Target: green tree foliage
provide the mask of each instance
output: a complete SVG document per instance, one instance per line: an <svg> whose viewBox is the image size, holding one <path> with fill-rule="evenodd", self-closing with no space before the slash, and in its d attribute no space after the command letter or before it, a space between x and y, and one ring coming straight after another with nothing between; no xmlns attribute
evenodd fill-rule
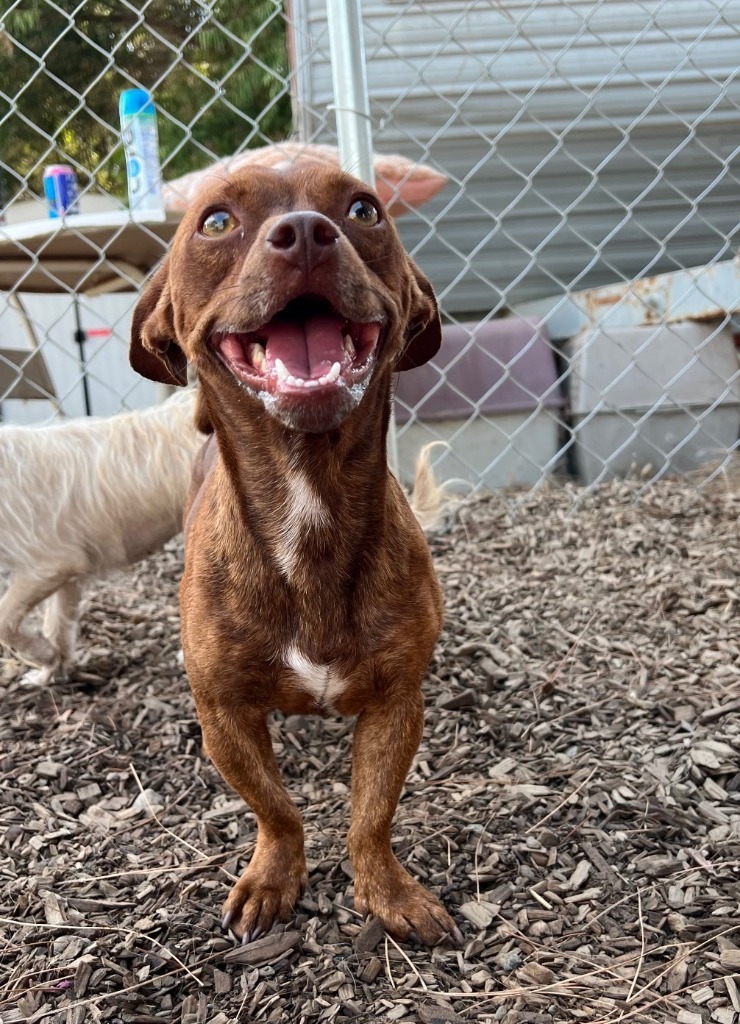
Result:
<svg viewBox="0 0 740 1024"><path fill-rule="evenodd" d="M53 162L69 162L76 168L82 186L93 176L104 190L125 195L125 170L119 135L118 100L121 91L136 84L151 90L159 110L160 147L165 179L208 165L216 157L287 136L291 128L286 33L281 0L75 0L0 0L0 184L8 199L22 193L26 179L33 191L40 192L43 168Z"/></svg>

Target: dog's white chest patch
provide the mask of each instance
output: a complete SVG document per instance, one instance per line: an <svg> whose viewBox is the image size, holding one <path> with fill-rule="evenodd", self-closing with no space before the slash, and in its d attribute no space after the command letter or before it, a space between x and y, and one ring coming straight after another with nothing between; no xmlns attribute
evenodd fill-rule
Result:
<svg viewBox="0 0 740 1024"><path fill-rule="evenodd" d="M318 704L326 708L331 708L335 699L339 697L347 686L347 681L340 676L329 666L314 663L300 652L297 647L293 646L288 649L285 657L286 663L298 677L301 687L310 693Z"/></svg>
<svg viewBox="0 0 740 1024"><path fill-rule="evenodd" d="M300 541L305 531L321 529L329 525L332 520L328 509L302 473L294 473L287 478L288 494L287 502L282 509L281 540L277 553L278 564L286 577L290 578L294 573L299 552Z"/></svg>

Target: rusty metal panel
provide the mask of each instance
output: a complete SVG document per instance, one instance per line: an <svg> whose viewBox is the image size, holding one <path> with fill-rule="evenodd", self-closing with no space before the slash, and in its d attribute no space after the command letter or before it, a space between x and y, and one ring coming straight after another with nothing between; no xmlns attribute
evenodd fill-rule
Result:
<svg viewBox="0 0 740 1024"><path fill-rule="evenodd" d="M523 304L521 308L527 315L544 322L551 336L556 339L573 337L582 328L594 325L602 327L623 327L694 321L722 320L740 311L740 263L736 259L661 275L655 275L633 281L574 293L566 297L556 294L545 299Z"/></svg>

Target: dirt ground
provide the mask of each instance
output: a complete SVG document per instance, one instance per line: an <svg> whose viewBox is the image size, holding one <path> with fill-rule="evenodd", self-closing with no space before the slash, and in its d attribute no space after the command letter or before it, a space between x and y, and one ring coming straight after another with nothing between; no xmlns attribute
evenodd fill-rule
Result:
<svg viewBox="0 0 740 1024"><path fill-rule="evenodd" d="M352 722L277 717L272 728L284 776L305 820L311 886L291 923L243 948L219 928L221 903L254 844L254 818L201 754L199 729L178 653L177 587L182 563L179 542L130 572L91 586L82 632L82 662L71 683L38 690L19 685L23 667L10 658L0 665L0 1022L211 1022L283 1021L528 1022L736 1022L740 1013L740 762L740 646L737 491L721 481L699 495L688 482L660 482L635 501L639 485L619 482L585 498L572 489L545 489L519 502L496 496L465 507L449 531L430 540L447 602L447 625L427 678L425 736L398 811L394 833L399 858L446 902L465 934L462 948L398 945L353 911L351 868L345 857Z"/></svg>

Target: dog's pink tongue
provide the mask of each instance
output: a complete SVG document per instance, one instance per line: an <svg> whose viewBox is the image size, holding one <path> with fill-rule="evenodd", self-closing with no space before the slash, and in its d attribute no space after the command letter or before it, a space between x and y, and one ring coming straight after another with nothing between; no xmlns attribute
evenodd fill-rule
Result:
<svg viewBox="0 0 740 1024"><path fill-rule="evenodd" d="M341 322L336 316L319 315L308 318L304 323L292 322L270 323L263 331L266 337L266 354L268 366L272 370L277 359L281 360L290 375L304 379L318 378L327 373L335 362L341 362L344 354Z"/></svg>

